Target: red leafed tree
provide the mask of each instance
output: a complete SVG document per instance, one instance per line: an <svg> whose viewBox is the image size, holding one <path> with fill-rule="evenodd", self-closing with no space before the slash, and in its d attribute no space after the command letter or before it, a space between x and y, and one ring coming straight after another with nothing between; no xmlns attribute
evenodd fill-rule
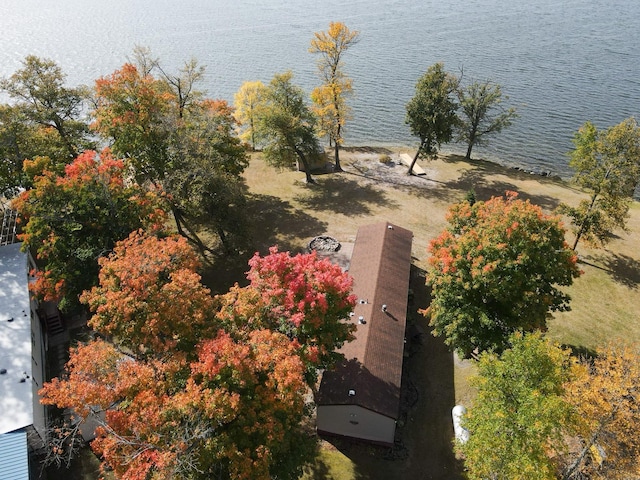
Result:
<svg viewBox="0 0 640 480"><path fill-rule="evenodd" d="M94 313L88 324L97 331L112 338L139 356L158 356L165 353L191 352L200 338L210 336L216 332L212 310L213 300L208 289L201 284L200 277L196 272L199 262L197 255L184 238L176 235L163 238L137 231L118 244L110 256L100 259L99 285L84 293L81 298Z"/></svg>
<svg viewBox="0 0 640 480"><path fill-rule="evenodd" d="M266 328L283 333L299 346L301 357L307 366L307 379L313 383L316 369L329 366L336 358L335 350L352 338L352 328L345 321L355 304L355 296L351 294L352 278L338 266L325 259L318 259L315 252L292 256L287 252L279 252L276 247L271 247L269 255L262 257L257 254L249 261L250 269L247 275L249 285L242 288L236 286L226 295L219 298L221 305L218 317L223 322L244 328Z"/></svg>
<svg viewBox="0 0 640 480"><path fill-rule="evenodd" d="M41 269L36 272L36 281L32 286L35 293L46 300L60 299L60 309L71 310L78 306L78 295L95 285L99 270L98 258L110 252L116 242L127 237L131 231L141 228L161 229L167 217L161 207L160 196L148 190L125 182L123 161L113 157L109 150L103 150L99 155L91 150L83 153L72 163L66 166L64 175L59 175L48 169L46 159L41 159L42 173L35 178L33 188L22 193L13 204L26 221L21 239L27 247L32 247L36 250Z"/></svg>

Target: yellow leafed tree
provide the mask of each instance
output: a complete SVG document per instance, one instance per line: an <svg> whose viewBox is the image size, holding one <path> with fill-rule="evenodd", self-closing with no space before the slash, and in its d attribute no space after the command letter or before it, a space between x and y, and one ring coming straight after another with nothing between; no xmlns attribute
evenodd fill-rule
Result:
<svg viewBox="0 0 640 480"><path fill-rule="evenodd" d="M261 81L245 81L234 95L234 102L235 110L234 115L236 120L240 126L240 138L244 141L251 144L252 150L256 150L257 135L256 124L260 107L263 106L266 87Z"/></svg>
<svg viewBox="0 0 640 480"><path fill-rule="evenodd" d="M585 478L620 479L633 478L640 474L640 371L640 346L610 346L602 352L591 362L585 362L577 368L574 379L567 384L566 393L569 401L576 407L581 420L579 427L580 449L566 467L562 480Z"/></svg>
<svg viewBox="0 0 640 480"><path fill-rule="evenodd" d="M322 134L328 135L330 142L334 148L335 171L341 171L339 155L339 149L343 142L343 129L345 122L350 117L350 110L345 99L353 92L351 79L344 75L342 56L349 47L357 42L359 38L359 32L350 30L343 22L331 22L328 30L314 33L309 52L320 55L318 62L318 70L323 82L320 86L314 89L311 96L314 103L314 112L320 119L319 123Z"/></svg>

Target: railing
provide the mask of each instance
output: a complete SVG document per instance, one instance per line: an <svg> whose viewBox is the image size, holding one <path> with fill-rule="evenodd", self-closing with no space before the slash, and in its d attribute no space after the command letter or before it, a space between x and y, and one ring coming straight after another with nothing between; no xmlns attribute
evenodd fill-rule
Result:
<svg viewBox="0 0 640 480"><path fill-rule="evenodd" d="M0 206L2 210L2 223L0 229L0 246L14 243L15 241L17 230L17 222L18 212L12 209L7 205Z"/></svg>

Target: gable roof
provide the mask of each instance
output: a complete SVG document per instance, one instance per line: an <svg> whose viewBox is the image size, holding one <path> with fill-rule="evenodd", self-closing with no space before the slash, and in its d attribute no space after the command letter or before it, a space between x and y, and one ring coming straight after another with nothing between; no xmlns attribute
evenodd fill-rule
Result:
<svg viewBox="0 0 640 480"><path fill-rule="evenodd" d="M33 424L32 344L31 331L30 302L28 287L28 258L26 253L20 251L21 242L0 247L0 370L6 370L5 374L0 374L0 434L10 432Z"/></svg>
<svg viewBox="0 0 640 480"><path fill-rule="evenodd" d="M333 369L324 373L318 394L318 405L341 405L356 404L394 419L398 418L399 408L406 318L411 260L412 232L386 222L359 227L349 269L354 279L353 292L359 297L350 321L356 325L355 340L344 345L340 351L346 358ZM360 316L365 323L359 324Z"/></svg>

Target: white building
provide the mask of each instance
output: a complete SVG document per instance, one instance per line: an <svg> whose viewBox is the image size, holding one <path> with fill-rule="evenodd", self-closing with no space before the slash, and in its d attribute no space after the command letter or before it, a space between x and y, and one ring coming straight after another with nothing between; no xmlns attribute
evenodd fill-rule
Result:
<svg viewBox="0 0 640 480"><path fill-rule="evenodd" d="M26 451L26 430L32 426L41 437L45 439L46 412L45 407L39 403L38 390L43 386L45 370L44 366L46 357L41 324L37 312L37 304L32 300L28 290L29 272L32 267L29 254L21 251L21 243L0 246L0 444L4 450L0 454L0 478L28 478L12 472L28 472L28 458L23 458Z"/></svg>

